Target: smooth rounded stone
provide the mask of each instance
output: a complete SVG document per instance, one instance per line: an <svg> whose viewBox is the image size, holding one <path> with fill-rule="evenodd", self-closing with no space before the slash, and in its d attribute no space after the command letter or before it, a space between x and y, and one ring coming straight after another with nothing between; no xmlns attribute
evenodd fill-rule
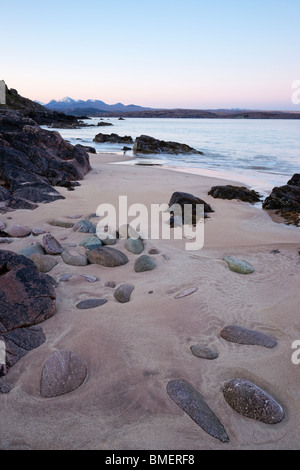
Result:
<svg viewBox="0 0 300 470"><path fill-rule="evenodd" d="M88 252L87 256L88 260L91 264L99 264L103 266L110 267L115 267L119 266L124 265L129 262L129 260L126 255L122 252L114 248L110 247L101 247L92 250Z"/></svg>
<svg viewBox="0 0 300 470"><path fill-rule="evenodd" d="M244 379L236 378L226 382L223 389L223 394L226 401L235 411L244 416L269 424L275 424L280 422L285 418L285 413L281 405L271 396L266 392L254 384Z"/></svg>
<svg viewBox="0 0 300 470"><path fill-rule="evenodd" d="M218 356L219 356L217 352L205 346L199 345L192 345L190 348L193 355L200 358L211 360L218 358Z"/></svg>
<svg viewBox="0 0 300 470"><path fill-rule="evenodd" d="M273 338L261 332L248 329L239 326L233 325L229 325L221 330L220 336L224 339L230 342L247 345L257 345L262 346L268 348L273 348L277 345L277 341Z"/></svg>
<svg viewBox="0 0 300 470"><path fill-rule="evenodd" d="M84 246L85 249L91 250L95 248L103 246L102 245L102 241L96 236L91 236L84 238L79 244L80 246Z"/></svg>
<svg viewBox="0 0 300 470"><path fill-rule="evenodd" d="M224 427L215 414L208 405L202 395L187 382L183 380L174 379L167 384L167 392L171 399L193 420L205 431L210 435L222 442L227 443L229 442L229 438Z"/></svg>
<svg viewBox="0 0 300 470"><path fill-rule="evenodd" d="M116 283L113 281L108 281L106 282L105 283L105 287L115 288L116 287Z"/></svg>
<svg viewBox="0 0 300 470"><path fill-rule="evenodd" d="M33 227L32 232L33 235L36 236L40 235L45 233L45 230L41 228L37 227Z"/></svg>
<svg viewBox="0 0 300 470"><path fill-rule="evenodd" d="M107 246L111 245L115 245L117 242L116 238L107 236L106 237L102 235L100 238L101 238L102 245Z"/></svg>
<svg viewBox="0 0 300 470"><path fill-rule="evenodd" d="M52 226L56 226L66 228L73 228L75 224L71 222L62 221L58 220L51 220L47 222L47 223Z"/></svg>
<svg viewBox="0 0 300 470"><path fill-rule="evenodd" d="M87 282L92 283L100 281L101 280L97 277L95 276L83 275L79 275L85 278Z"/></svg>
<svg viewBox="0 0 300 470"><path fill-rule="evenodd" d="M151 248L150 250L149 248L148 254L152 255L159 254L159 250L155 248Z"/></svg>
<svg viewBox="0 0 300 470"><path fill-rule="evenodd" d="M32 255L37 254L45 255L45 251L43 247L40 243L35 243L33 244L28 246L22 249L18 252L18 254L31 258Z"/></svg>
<svg viewBox="0 0 300 470"><path fill-rule="evenodd" d="M119 286L118 287L114 292L114 296L117 301L121 303L126 303L130 301L131 294L134 288L134 286L130 284L123 284Z"/></svg>
<svg viewBox="0 0 300 470"><path fill-rule="evenodd" d="M5 238L0 238L0 244L8 243L9 244L13 242L13 240L12 240L8 237L3 237Z"/></svg>
<svg viewBox="0 0 300 470"><path fill-rule="evenodd" d="M96 233L96 227L91 221L87 219L83 219L75 224L73 227L73 231L76 231L86 233Z"/></svg>
<svg viewBox="0 0 300 470"><path fill-rule="evenodd" d="M186 289L181 292L173 297L176 299L177 299L188 296L192 294L198 290L199 289L195 287L193 288Z"/></svg>
<svg viewBox="0 0 300 470"><path fill-rule="evenodd" d="M87 264L87 257L84 255L78 254L74 255L70 254L67 250L65 250L61 253L61 257L64 263L69 265L78 266L86 266Z"/></svg>
<svg viewBox="0 0 300 470"><path fill-rule="evenodd" d="M19 237L25 237L31 234L31 229L30 229L27 227L20 225L15 225L8 229L5 229L9 236L18 238Z"/></svg>
<svg viewBox="0 0 300 470"><path fill-rule="evenodd" d="M141 238L136 239L132 238L128 238L125 242L124 245L125 249L134 254L139 254L143 252L144 248L143 240L139 239Z"/></svg>
<svg viewBox="0 0 300 470"><path fill-rule="evenodd" d="M156 265L150 256L146 255L142 255L135 261L134 268L135 272L143 272L153 270L156 266Z"/></svg>
<svg viewBox="0 0 300 470"><path fill-rule="evenodd" d="M62 246L60 244L50 233L46 233L43 237L42 243L45 250L47 254L53 255L57 255L61 254L64 250Z"/></svg>
<svg viewBox="0 0 300 470"><path fill-rule="evenodd" d="M81 301L75 306L79 309L89 309L98 307L105 304L108 301L105 299L87 299L82 301Z"/></svg>
<svg viewBox="0 0 300 470"><path fill-rule="evenodd" d="M82 217L82 215L80 214L76 214L74 215L68 216L69 219L78 219Z"/></svg>
<svg viewBox="0 0 300 470"><path fill-rule="evenodd" d="M31 254L30 258L35 264L40 272L44 273L48 273L49 272L58 264L58 260L52 257L47 255L43 255L39 253L36 253L32 255Z"/></svg>
<svg viewBox="0 0 300 470"><path fill-rule="evenodd" d="M236 258L232 256L225 256L223 259L227 264L230 270L238 273L245 274L249 274L254 272L255 270L250 264L243 260L244 261L239 260Z"/></svg>
<svg viewBox="0 0 300 470"><path fill-rule="evenodd" d="M85 364L80 357L79 357L71 351L65 350L59 350L50 355L44 364L41 376L40 388L40 392L43 397L48 398L59 396L70 392L78 388L85 380L87 373L87 369Z"/></svg>
<svg viewBox="0 0 300 470"><path fill-rule="evenodd" d="M0 221L0 230L4 230L6 226L6 224L4 222Z"/></svg>
<svg viewBox="0 0 300 470"><path fill-rule="evenodd" d="M11 390L11 386L3 381L4 380L0 379L0 394L6 394L10 392Z"/></svg>

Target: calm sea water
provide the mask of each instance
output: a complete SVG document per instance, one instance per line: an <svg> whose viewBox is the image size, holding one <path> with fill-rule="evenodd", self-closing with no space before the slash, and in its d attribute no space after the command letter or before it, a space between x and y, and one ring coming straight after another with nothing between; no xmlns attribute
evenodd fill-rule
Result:
<svg viewBox="0 0 300 470"><path fill-rule="evenodd" d="M157 163L173 167L190 168L197 172L223 178L227 178L247 184L254 189L267 193L275 186L285 184L294 173L300 173L300 120L255 120L233 119L185 119L127 118L123 121L116 118L104 118L104 121L110 121L114 126L104 127L89 127L72 130L58 129L62 136L73 144L79 143L95 147L98 152L115 152L123 154L123 144L97 144L93 142L94 136L100 132L107 134L116 133L121 136L129 135L134 139L142 134L148 135L163 140L169 140L184 143L204 152L204 155L160 155L134 156L131 150L125 153L129 157L135 157L134 162ZM93 118L87 123L94 124L99 123L99 118Z"/></svg>

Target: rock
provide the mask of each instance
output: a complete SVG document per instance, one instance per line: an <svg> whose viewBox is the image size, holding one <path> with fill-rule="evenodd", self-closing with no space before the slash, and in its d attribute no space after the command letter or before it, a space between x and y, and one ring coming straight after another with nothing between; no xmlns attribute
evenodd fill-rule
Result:
<svg viewBox="0 0 300 470"><path fill-rule="evenodd" d="M5 229L6 228L6 224L4 222L0 221L0 229L1 231Z"/></svg>
<svg viewBox="0 0 300 470"><path fill-rule="evenodd" d="M194 287L192 288L186 289L178 294L174 296L176 297L173 298L177 299L187 296L191 295L192 294L198 290L198 288Z"/></svg>
<svg viewBox="0 0 300 470"><path fill-rule="evenodd" d="M9 199L11 195L10 191L2 186L0 184L0 201L5 201Z"/></svg>
<svg viewBox="0 0 300 470"><path fill-rule="evenodd" d="M170 154L192 154L194 153L203 155L203 153L185 144L160 140L154 138L146 135L142 135L139 137L137 137L134 143L133 150L134 153L153 154L165 153Z"/></svg>
<svg viewBox="0 0 300 470"><path fill-rule="evenodd" d="M103 266L109 267L113 267L120 266L125 264L129 261L126 255L122 252L114 248L110 247L100 247L89 251L87 255L88 261L92 264L99 264Z"/></svg>
<svg viewBox="0 0 300 470"><path fill-rule="evenodd" d="M170 199L169 204L169 209L171 216L180 215L182 218L182 223L190 223L194 225L198 222L199 217L203 215L200 209L199 213L199 205L204 205L204 217L208 218L207 214L214 212L210 205L203 200L191 194L179 191L173 193ZM187 211L185 214L185 205L191 206L192 221L187 217L190 215ZM171 210L172 206L175 206L175 209L179 209L178 214L177 211ZM171 222L171 227L175 224Z"/></svg>
<svg viewBox="0 0 300 470"><path fill-rule="evenodd" d="M114 133L110 134L111 135L106 134L98 133L93 140L94 142L103 143L109 142L112 143L133 143L133 141L132 137L128 136L120 136Z"/></svg>
<svg viewBox="0 0 300 470"><path fill-rule="evenodd" d="M61 257L64 263L69 265L78 266L86 266L87 264L87 257L84 255L78 254L74 255L70 254L67 250L65 250L61 253Z"/></svg>
<svg viewBox="0 0 300 470"><path fill-rule="evenodd" d="M139 238L135 239L131 238L128 238L125 242L124 247L130 252L135 254L139 254L143 252L144 248L143 240L142 240Z"/></svg>
<svg viewBox="0 0 300 470"><path fill-rule="evenodd" d="M107 300L105 299L88 299L86 300L81 301L75 306L79 309L89 309L98 307L107 303Z"/></svg>
<svg viewBox="0 0 300 470"><path fill-rule="evenodd" d="M98 232L98 236L99 236L103 246L115 245L117 241L116 238L115 238L111 236L105 236L105 234L99 234Z"/></svg>
<svg viewBox="0 0 300 470"><path fill-rule="evenodd" d="M33 210L37 208L39 206L38 205L23 198L15 196L11 196L7 201L5 205L7 207L14 209L14 210L21 209Z"/></svg>
<svg viewBox="0 0 300 470"><path fill-rule="evenodd" d="M70 273L66 273L66 274L61 275L59 279L59 281L64 282L70 281L68 280L74 275Z"/></svg>
<svg viewBox="0 0 300 470"><path fill-rule="evenodd" d="M150 256L146 255L142 255L135 261L134 268L135 272L143 272L153 270L156 266L156 265Z"/></svg>
<svg viewBox="0 0 300 470"><path fill-rule="evenodd" d="M74 215L68 216L68 218L73 219L77 219L82 218L82 215L80 214L76 214Z"/></svg>
<svg viewBox="0 0 300 470"><path fill-rule="evenodd" d="M170 260L169 256L165 254L162 254L162 256L166 261Z"/></svg>
<svg viewBox="0 0 300 470"><path fill-rule="evenodd" d="M31 234L31 229L27 227L20 225L15 225L8 229L5 229L9 236L14 237L25 237Z"/></svg>
<svg viewBox="0 0 300 470"><path fill-rule="evenodd" d="M215 351L205 346L199 345L192 345L190 348L193 355L197 357L206 359L211 360L215 359L218 357L218 353Z"/></svg>
<svg viewBox="0 0 300 470"><path fill-rule="evenodd" d="M98 282L100 279L99 278L95 276L81 275L81 276L85 278L87 282L91 283Z"/></svg>
<svg viewBox="0 0 300 470"><path fill-rule="evenodd" d="M13 366L19 360L23 357L30 351L38 347L45 342L46 338L44 332L40 326L31 326L26 328L19 327L12 330L6 333L0 334L0 340L5 341L6 357L6 362L7 370Z"/></svg>
<svg viewBox="0 0 300 470"><path fill-rule="evenodd" d="M121 226L120 226L117 233L117 237L121 239L125 239L129 238L136 239L141 238L138 232L136 232L130 224L125 224Z"/></svg>
<svg viewBox="0 0 300 470"><path fill-rule="evenodd" d="M48 254L53 255L57 255L61 254L64 250L62 246L60 244L50 233L46 233L43 237L42 243L45 251Z"/></svg>
<svg viewBox="0 0 300 470"><path fill-rule="evenodd" d="M56 313L56 297L51 277L46 274L40 273L34 263L26 257L9 251L0 251L0 333L4 333L11 330L22 327L26 327L38 324L51 317Z"/></svg>
<svg viewBox="0 0 300 470"><path fill-rule="evenodd" d="M0 238L0 244L8 243L8 244L12 243L12 240L10 238L6 237L2 238Z"/></svg>
<svg viewBox="0 0 300 470"><path fill-rule="evenodd" d="M0 126L1 130L0 143L1 150L0 159L0 173L5 185L4 200L8 200L8 207L34 209L38 203L46 203L65 198L52 186L60 186L66 182L81 180L91 168L89 162L89 155L84 149L74 146L64 140L59 133L42 129L33 119L26 117L18 111L11 109L0 109ZM41 108L39 112L40 117L46 111ZM39 116L34 112L34 116ZM22 101L19 97L18 102Z"/></svg>
<svg viewBox="0 0 300 470"><path fill-rule="evenodd" d="M94 154L97 154L96 149L94 147L78 144L77 143L77 147L79 147L85 150L86 152Z"/></svg>
<svg viewBox="0 0 300 470"><path fill-rule="evenodd" d="M44 229L37 227L33 227L32 232L33 235L36 236L46 233Z"/></svg>
<svg viewBox="0 0 300 470"><path fill-rule="evenodd" d="M107 281L106 283L105 281L105 286L107 287L114 288L116 287L116 283L113 281Z"/></svg>
<svg viewBox="0 0 300 470"><path fill-rule="evenodd" d="M277 401L266 392L254 384L244 379L236 378L226 382L223 389L223 394L226 401L235 411L249 418L257 420L267 424L275 424L280 422L284 419L285 415L283 408Z"/></svg>
<svg viewBox="0 0 300 470"><path fill-rule="evenodd" d="M76 231L86 233L96 233L96 228L94 224L90 221L87 219L83 219L75 224L73 227L73 231Z"/></svg>
<svg viewBox="0 0 300 470"><path fill-rule="evenodd" d="M0 394L6 394L10 392L11 390L11 386L3 381L4 380L0 379Z"/></svg>
<svg viewBox="0 0 300 470"><path fill-rule="evenodd" d="M213 186L207 194L215 198L226 199L230 200L235 199L253 204L260 201L262 196L258 193L243 186L226 185L222 186Z"/></svg>
<svg viewBox="0 0 300 470"><path fill-rule="evenodd" d="M49 398L59 396L70 392L81 386L85 379L87 374L87 369L85 364L80 357L79 357L71 351L63 350L59 350L50 355L46 361L43 367L41 376L40 391L42 397Z"/></svg>
<svg viewBox="0 0 300 470"><path fill-rule="evenodd" d="M61 227L68 228L73 228L75 224L70 222L63 221L57 220L51 220L47 222L49 225Z"/></svg>
<svg viewBox="0 0 300 470"><path fill-rule="evenodd" d="M245 274L249 274L254 272L255 270L250 264L245 261L243 261L239 260L232 256L225 256L223 259L227 264L230 270L238 273Z"/></svg>
<svg viewBox="0 0 300 470"><path fill-rule="evenodd" d="M98 126L113 126L113 124L109 122L99 121L97 125Z"/></svg>
<svg viewBox="0 0 300 470"><path fill-rule="evenodd" d="M58 263L57 259L54 258L50 256L39 254L41 253L38 253L31 255L30 259L35 263L38 268L39 272L45 273L50 272Z"/></svg>
<svg viewBox="0 0 300 470"><path fill-rule="evenodd" d="M274 210L284 218L288 224L293 224L299 227L300 221L300 183L299 185L300 175L295 173L292 178L286 183L288 184L278 187L274 187L271 193L264 201L262 207L267 210Z"/></svg>
<svg viewBox="0 0 300 470"><path fill-rule="evenodd" d="M91 236L83 239L79 244L80 246L84 246L85 248L86 249L91 250L102 246L102 243L100 239L96 236Z"/></svg>
<svg viewBox="0 0 300 470"><path fill-rule="evenodd" d="M220 336L227 341L240 344L249 345L257 345L262 346L268 348L273 348L277 345L277 341L273 338L267 335L260 332L244 328L239 326L233 325L228 325L220 331Z"/></svg>
<svg viewBox="0 0 300 470"><path fill-rule="evenodd" d="M126 303L130 301L131 294L134 288L134 286L130 284L121 284L114 292L114 296L117 301L121 303Z"/></svg>
<svg viewBox="0 0 300 470"><path fill-rule="evenodd" d="M155 254L159 254L159 250L155 248L151 248L148 252L148 254L155 255Z"/></svg>
<svg viewBox="0 0 300 470"><path fill-rule="evenodd" d="M215 414L207 404L202 395L187 382L183 380L172 380L167 385L167 392L170 397L190 418L196 422L196 424L213 437L225 443L229 443L229 438L224 427Z"/></svg>
<svg viewBox="0 0 300 470"><path fill-rule="evenodd" d="M294 174L291 179L286 183L289 185L296 186L300 186L300 174Z"/></svg>
<svg viewBox="0 0 300 470"><path fill-rule="evenodd" d="M35 243L33 244L28 246L20 250L18 253L20 255L26 256L27 258L31 258L32 255L36 254L45 255L46 252L45 251L43 247L40 243Z"/></svg>

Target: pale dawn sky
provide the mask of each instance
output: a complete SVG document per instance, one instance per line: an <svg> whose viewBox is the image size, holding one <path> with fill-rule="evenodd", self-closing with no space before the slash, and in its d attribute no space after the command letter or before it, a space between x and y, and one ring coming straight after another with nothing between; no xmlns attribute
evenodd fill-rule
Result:
<svg viewBox="0 0 300 470"><path fill-rule="evenodd" d="M16 88L23 96L46 103L53 99L58 100L68 95L74 99L99 99L109 104L120 103L154 107L206 109L231 108L300 110L300 104L292 103L292 84L300 78L300 30L299 26L300 0L225 0L84 0L55 0L44 2L33 0L13 0L9 2L0 0L1 30L0 79L4 79L9 88Z"/></svg>

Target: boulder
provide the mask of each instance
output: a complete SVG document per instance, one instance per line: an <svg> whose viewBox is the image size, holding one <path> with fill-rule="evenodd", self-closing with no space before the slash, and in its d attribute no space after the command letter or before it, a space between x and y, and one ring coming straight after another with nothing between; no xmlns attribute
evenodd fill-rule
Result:
<svg viewBox="0 0 300 470"><path fill-rule="evenodd" d="M124 265L129 261L128 257L121 251L111 247L107 246L108 247L102 247L93 249L89 251L87 255L88 261L92 264L99 264L103 266L110 267L115 267L119 266Z"/></svg>
<svg viewBox="0 0 300 470"><path fill-rule="evenodd" d="M40 389L41 397L48 398L59 396L70 392L81 386L85 379L87 374L87 367L81 358L71 351L65 350L58 350L49 356L43 367L41 376Z"/></svg>
<svg viewBox="0 0 300 470"><path fill-rule="evenodd" d="M91 221L87 219L83 219L83 220L77 222L73 227L73 231L76 231L86 233L91 233L95 234L96 232L96 227Z"/></svg>
<svg viewBox="0 0 300 470"><path fill-rule="evenodd" d="M280 422L285 418L285 413L281 405L271 396L266 392L254 384L244 379L236 378L226 382L223 388L223 394L226 401L236 412L246 417L260 421L267 424L275 424Z"/></svg>
<svg viewBox="0 0 300 470"><path fill-rule="evenodd" d="M27 227L20 225L14 225L8 229L6 229L6 233L7 232L9 236L14 237L21 237L19 238L25 237L31 234L31 229Z"/></svg>
<svg viewBox="0 0 300 470"><path fill-rule="evenodd" d="M38 253L31 255L30 258L35 264L40 272L44 273L48 273L49 272L58 264L58 260L55 258L51 256L43 255L39 253Z"/></svg>
<svg viewBox="0 0 300 470"><path fill-rule="evenodd" d="M46 233L43 237L42 243L44 249L47 254L54 255L58 255L62 253L64 249L63 248L60 244L50 233Z"/></svg>
<svg viewBox="0 0 300 470"><path fill-rule="evenodd" d="M176 380L178 379L170 381L167 385L167 392L171 399L199 426L211 436L225 443L229 443L229 437L223 425L215 414L208 405L202 395L187 382L183 380Z"/></svg>
<svg viewBox="0 0 300 470"><path fill-rule="evenodd" d="M230 200L235 199L253 204L260 201L262 196L258 192L254 191L242 186L226 185L222 186L213 186L207 194L215 198L226 199Z"/></svg>
<svg viewBox="0 0 300 470"><path fill-rule="evenodd" d="M107 143L105 142L114 143L133 143L133 140L131 136L120 136L114 133L110 134L111 135L100 133L98 134L97 134L93 140L94 142L101 143Z"/></svg>
<svg viewBox="0 0 300 470"><path fill-rule="evenodd" d="M124 246L124 248L130 252L134 254L138 254L142 253L144 249L144 245L143 240L142 240L139 238L135 239L131 238L129 238L125 241Z"/></svg>
<svg viewBox="0 0 300 470"><path fill-rule="evenodd" d="M65 249L61 254L61 257L64 263L69 265L78 266L86 266L87 264L87 257L84 255L78 253L75 255L74 255L70 253Z"/></svg>
<svg viewBox="0 0 300 470"><path fill-rule="evenodd" d="M249 263L243 260L240 260L232 256L225 256L223 259L227 264L230 270L238 273L245 274L249 274L254 272L256 270Z"/></svg>
<svg viewBox="0 0 300 470"><path fill-rule="evenodd" d="M141 153L146 154L158 154L162 153L171 154L192 154L194 153L203 155L203 152L197 150L185 144L174 142L160 140L146 135L141 135L135 139L133 150L135 154Z"/></svg>
<svg viewBox="0 0 300 470"><path fill-rule="evenodd" d="M18 209L22 209L33 210L37 208L39 206L38 205L23 198L15 196L11 196L5 204L5 206L16 210Z"/></svg>
<svg viewBox="0 0 300 470"><path fill-rule="evenodd" d="M130 284L123 284L119 286L118 287L114 292L114 297L118 302L122 303L126 303L130 301L131 294L134 288L134 286Z"/></svg>
<svg viewBox="0 0 300 470"><path fill-rule="evenodd" d="M156 265L152 258L148 255L142 255L135 261L134 268L135 272L142 272L149 271L155 269Z"/></svg>
<svg viewBox="0 0 300 470"><path fill-rule="evenodd" d="M169 210L172 217L171 220L171 226L174 226L174 216L180 216L183 223L190 223L195 225L199 219L199 217L205 216L207 219L208 215L206 214L214 212L210 205L203 200L189 193L181 192L177 191L172 194L169 203ZM191 214L185 213L185 205L189 205L191 209L191 213L192 219L190 220L187 216ZM198 205L203 205L204 213L199 209L203 209ZM171 209L173 205L173 210Z"/></svg>
<svg viewBox="0 0 300 470"><path fill-rule="evenodd" d="M43 247L40 243L35 243L33 244L28 246L20 250L18 253L20 255L27 256L25 257L31 258L31 256L35 254L39 254L43 255L46 253Z"/></svg>
<svg viewBox="0 0 300 470"><path fill-rule="evenodd" d="M91 236L83 239L79 244L80 246L84 246L85 249L90 250L97 248L102 246L102 243L100 239L96 236Z"/></svg>
<svg viewBox="0 0 300 470"><path fill-rule="evenodd" d="M267 210L274 210L284 218L288 224L293 224L299 227L300 221L300 174L294 174L292 178L286 183L288 184L278 187L274 187L270 195L264 200L263 204L263 208Z"/></svg>

